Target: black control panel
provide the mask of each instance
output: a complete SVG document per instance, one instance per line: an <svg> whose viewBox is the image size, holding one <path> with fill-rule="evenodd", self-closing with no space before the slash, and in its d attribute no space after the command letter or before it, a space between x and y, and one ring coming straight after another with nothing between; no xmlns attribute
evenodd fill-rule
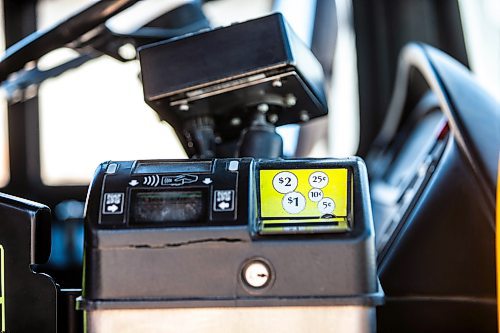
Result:
<svg viewBox="0 0 500 333"><path fill-rule="evenodd" d="M217 160L203 161L154 161L114 162L103 165L98 178L102 183L98 197L99 207L96 218L98 228L158 227L172 227L230 225L240 225L247 224L247 214L245 210L238 211L240 206L246 209L249 189L248 182L251 159L239 159Z"/></svg>
<svg viewBox="0 0 500 333"><path fill-rule="evenodd" d="M340 304L344 305L375 304L381 300L376 275L374 237L366 170L360 158L335 159L299 159L293 160L273 159L229 158L206 160L171 160L108 162L99 166L89 191L86 210L84 287L81 307L90 313L106 309L144 309L178 307Z"/></svg>
<svg viewBox="0 0 500 333"><path fill-rule="evenodd" d="M349 232L353 222L353 167L349 165L339 165L323 160L255 160L250 158L209 160L111 162L102 165L96 177L89 201L91 210L87 210L93 226L98 229L137 228L204 227L247 225L257 234L326 233Z"/></svg>

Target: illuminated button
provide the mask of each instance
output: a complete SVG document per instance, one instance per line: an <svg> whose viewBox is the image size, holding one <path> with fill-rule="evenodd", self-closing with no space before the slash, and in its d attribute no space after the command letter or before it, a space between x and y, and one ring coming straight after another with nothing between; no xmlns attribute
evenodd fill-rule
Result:
<svg viewBox="0 0 500 333"><path fill-rule="evenodd" d="M314 202L318 202L319 201L323 198L323 194L322 190L314 188L310 190L308 194L310 200Z"/></svg>
<svg viewBox="0 0 500 333"><path fill-rule="evenodd" d="M113 164L109 164L106 170L106 174L112 174L116 173L117 169L118 169L118 165L115 163L111 163Z"/></svg>
<svg viewBox="0 0 500 333"><path fill-rule="evenodd" d="M301 193L297 192L290 192L292 193L287 193L284 197L282 203L282 205L285 211L291 214L296 214L300 212L304 209L306 204L306 200L305 198Z"/></svg>
<svg viewBox="0 0 500 333"><path fill-rule="evenodd" d="M319 210L321 214L332 214L335 208L335 204L333 200L330 198L325 198L321 200L320 200L318 204L318 210Z"/></svg>
<svg viewBox="0 0 500 333"><path fill-rule="evenodd" d="M273 179L273 185L274 189L280 193L284 193L283 194L291 192L295 190L298 184L298 182L297 178L294 173L284 171L277 174Z"/></svg>
<svg viewBox="0 0 500 333"><path fill-rule="evenodd" d="M228 165L228 170L230 171L234 171L232 172L238 171L239 165L239 161L233 160L231 161L230 161Z"/></svg>
<svg viewBox="0 0 500 333"><path fill-rule="evenodd" d="M328 183L329 180L327 175L324 172L318 171L312 173L309 177L309 184L314 188L321 188L325 187Z"/></svg>

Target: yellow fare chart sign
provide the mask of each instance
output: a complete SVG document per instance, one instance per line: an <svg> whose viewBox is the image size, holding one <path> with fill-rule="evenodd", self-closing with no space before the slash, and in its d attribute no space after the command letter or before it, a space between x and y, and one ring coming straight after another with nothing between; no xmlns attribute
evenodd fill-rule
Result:
<svg viewBox="0 0 500 333"><path fill-rule="evenodd" d="M0 312L1 310L0 317L0 331L2 332L6 332L5 313L5 299L4 278L4 250L2 245L0 245Z"/></svg>
<svg viewBox="0 0 500 333"><path fill-rule="evenodd" d="M348 230L347 217L348 213L349 173L347 168L338 168L334 169L298 169L276 170L260 170L260 216L263 221L263 231L296 231L300 232L331 231L343 231Z"/></svg>

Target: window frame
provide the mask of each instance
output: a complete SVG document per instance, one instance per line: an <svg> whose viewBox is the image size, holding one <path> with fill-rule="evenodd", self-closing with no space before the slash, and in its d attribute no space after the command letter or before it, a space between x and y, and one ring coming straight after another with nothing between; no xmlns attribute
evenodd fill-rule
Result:
<svg viewBox="0 0 500 333"><path fill-rule="evenodd" d="M73 199L84 202L88 186L49 186L44 184L41 179L40 158L40 135L38 97L35 97L15 103L7 103L7 115L9 158L9 181L0 191L15 195L32 200L42 202L53 208L58 203L64 200ZM37 30L37 0L3 0L5 44L7 48Z"/></svg>

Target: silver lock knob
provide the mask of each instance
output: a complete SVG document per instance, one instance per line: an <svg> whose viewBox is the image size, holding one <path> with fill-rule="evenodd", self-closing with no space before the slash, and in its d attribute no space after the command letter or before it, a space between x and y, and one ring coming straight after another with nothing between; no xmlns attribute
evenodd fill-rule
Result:
<svg viewBox="0 0 500 333"><path fill-rule="evenodd" d="M267 285L271 278L271 273L268 265L263 262L258 260L255 260L245 265L243 272L243 278L246 283L250 286L254 288L261 288Z"/></svg>

